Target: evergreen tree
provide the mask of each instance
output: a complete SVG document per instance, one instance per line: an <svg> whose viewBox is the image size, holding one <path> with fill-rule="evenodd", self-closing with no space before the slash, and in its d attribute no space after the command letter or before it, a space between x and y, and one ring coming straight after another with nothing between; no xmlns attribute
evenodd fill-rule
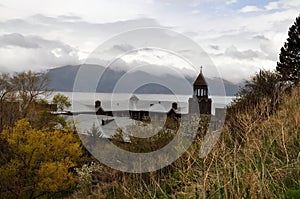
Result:
<svg viewBox="0 0 300 199"><path fill-rule="evenodd" d="M288 34L288 38L284 45L281 49L281 52L279 56L279 61L277 64L276 70L278 71L281 76L281 80L290 82L296 85L299 81L300 73L300 15L299 15L294 23L290 28Z"/></svg>

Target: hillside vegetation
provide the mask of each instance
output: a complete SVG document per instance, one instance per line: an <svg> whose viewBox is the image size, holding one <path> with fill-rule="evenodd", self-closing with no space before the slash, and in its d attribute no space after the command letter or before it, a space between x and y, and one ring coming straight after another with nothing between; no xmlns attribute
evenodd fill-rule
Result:
<svg viewBox="0 0 300 199"><path fill-rule="evenodd" d="M260 114L266 110L268 103L263 101L252 109L237 115L235 122L240 124L240 129L235 129L228 125L225 126L218 142L210 154L203 159L199 158L199 150L203 141L203 136L199 136L183 156L171 165L155 172L140 174L130 174L117 171L96 163L85 165L79 171L80 175L79 188L73 196L75 198L175 198L269 198L298 198L300 194L300 93L300 86L293 88L291 92L284 94L280 105L274 114L267 116ZM141 145L147 148L149 143L145 142ZM203 133L200 129L199 135Z"/></svg>
<svg viewBox="0 0 300 199"><path fill-rule="evenodd" d="M241 96L228 108L227 120L220 137L213 149L206 157L200 159L199 154L207 128L207 118L203 116L195 140L182 156L172 164L155 172L136 174L127 173L112 169L100 163L89 155L82 147L73 129L56 116L52 116L42 110L34 108L23 109L24 113L16 115L14 119L18 121L13 125L6 122L0 135L1 148L0 159L0 197L9 198L55 198L59 197L86 198L254 198L299 198L300 192L300 87L295 85L280 90L277 86L261 90L261 87L265 88L269 81L264 81L274 77L272 72L261 71L249 81L241 92ZM166 133L162 132L153 138L151 143L146 139L133 139L131 144L125 144L126 150L136 152L151 151L166 145L173 136L170 132ZM113 142L118 144L120 137L115 136ZM252 95L257 92L267 92L263 95ZM3 124L7 119L5 115L1 115ZM275 89L276 95L268 89ZM60 123L60 127L54 124ZM65 128L61 128L63 123Z"/></svg>

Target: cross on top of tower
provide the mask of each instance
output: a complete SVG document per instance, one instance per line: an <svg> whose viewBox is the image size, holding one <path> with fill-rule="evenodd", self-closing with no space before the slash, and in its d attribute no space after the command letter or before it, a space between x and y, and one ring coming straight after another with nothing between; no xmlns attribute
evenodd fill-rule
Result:
<svg viewBox="0 0 300 199"><path fill-rule="evenodd" d="M207 87L208 86L203 75L202 70L202 68L204 67L200 66L200 73L196 79L193 85L194 86L203 86Z"/></svg>

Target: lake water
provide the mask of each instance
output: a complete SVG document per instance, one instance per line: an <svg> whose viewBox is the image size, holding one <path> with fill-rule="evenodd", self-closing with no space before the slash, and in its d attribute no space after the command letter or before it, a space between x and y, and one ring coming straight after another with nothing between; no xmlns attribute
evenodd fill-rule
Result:
<svg viewBox="0 0 300 199"><path fill-rule="evenodd" d="M66 118L74 121L78 132L85 133L91 130L94 125L102 131L104 137L111 137L115 133L116 129L122 129L125 133L128 126L136 124L137 121L133 120L128 117L112 117L100 115L95 115L95 111L94 104L96 100L101 100L104 110L129 110L132 94L120 93L122 94L99 93L77 92L57 92L52 94L54 95L58 93L62 94L66 96L71 100L72 107L68 110L78 114L71 117L66 117ZM179 106L184 112L188 111L188 101L191 96L189 95L173 95L151 94L134 94L138 100L138 104L144 106L144 110L150 110L154 107L158 107L158 112L162 110L166 112L170 110L172 102L177 102ZM223 108L231 102L236 97L230 96L209 96L212 100L212 114L216 113L215 112L215 108ZM102 121L107 119L114 120L106 125L101 125ZM153 106L149 106L150 103ZM82 112L86 112L83 115Z"/></svg>
<svg viewBox="0 0 300 199"><path fill-rule="evenodd" d="M94 104L96 100L101 100L103 108L117 110L117 109L124 110L128 109L130 99L133 94L124 93L103 93L81 92L56 92L52 95L59 93L69 97L70 101L71 99L72 106L69 110L74 112L85 111L94 111ZM154 94L134 94L140 101L146 101L153 104L170 104L173 102L177 102L179 105L179 107L188 107L188 101L191 95L176 95ZM212 113L214 114L216 108L223 108L232 102L232 100L236 98L235 96L209 96L212 100ZM164 107L168 109L165 105Z"/></svg>

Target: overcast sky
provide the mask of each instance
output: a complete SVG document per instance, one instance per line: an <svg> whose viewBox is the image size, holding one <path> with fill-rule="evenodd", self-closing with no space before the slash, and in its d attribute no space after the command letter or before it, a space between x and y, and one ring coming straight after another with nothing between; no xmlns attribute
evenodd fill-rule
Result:
<svg viewBox="0 0 300 199"><path fill-rule="evenodd" d="M300 6L300 0L156 0L111 0L107 1L101 0L63 0L29 0L25 1L9 0L1 0L0 5L0 72L11 72L31 69L38 71L66 65L83 63L88 56L103 42L120 33L143 27L162 27L180 33L188 37L198 44L208 55L223 77L228 80L237 81L247 78L260 69L275 69L281 47L286 40L288 29L293 23L299 14ZM145 62L152 62L145 53L135 53L126 57L123 61L132 62L138 60ZM160 57L163 63L170 62L170 58L163 53L153 59L154 64L159 63L158 57ZM125 52L135 47L125 41L117 48ZM148 58L143 60L143 56Z"/></svg>

